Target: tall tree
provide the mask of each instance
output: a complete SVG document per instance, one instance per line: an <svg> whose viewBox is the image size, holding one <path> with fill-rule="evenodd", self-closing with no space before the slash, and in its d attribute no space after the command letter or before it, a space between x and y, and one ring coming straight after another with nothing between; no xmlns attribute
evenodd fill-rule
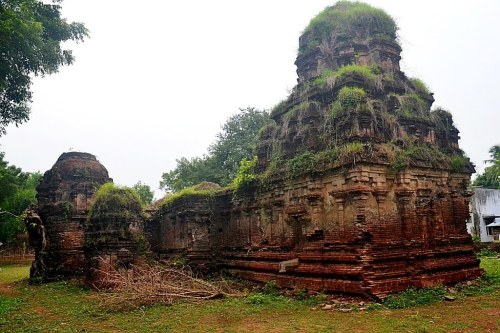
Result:
<svg viewBox="0 0 500 333"><path fill-rule="evenodd" d="M489 150L490 155L491 159L484 161L492 165L486 167L483 173L477 176L473 183L474 186L479 186L487 188L500 189L500 145L493 145Z"/></svg>
<svg viewBox="0 0 500 333"><path fill-rule="evenodd" d="M51 4L35 0L0 0L0 136L5 134L5 129L8 124L13 123L17 126L29 119L30 105L32 94L30 90L32 76L51 74L57 72L60 66L72 64L74 60L71 50L61 48L61 43L68 40L81 41L88 36L86 27L81 23L74 22L68 23L60 14L62 0L53 0Z"/></svg>
<svg viewBox="0 0 500 333"><path fill-rule="evenodd" d="M160 183L160 188L170 192L174 192L199 183L205 181L217 183L223 186L231 184L232 180L237 174L240 164L243 159L252 160L254 152L255 145L257 141L259 130L270 121L269 113L265 110L259 110L252 107L244 109L240 109L240 112L230 117L222 127L222 129L217 135L215 142L208 147L209 154L202 157L197 157L190 159L183 157L177 160L177 164L176 168L163 174Z"/></svg>
<svg viewBox="0 0 500 333"><path fill-rule="evenodd" d="M254 154L254 150L258 137L259 130L270 121L270 114L265 110L261 111L252 107L248 107L245 109L240 109L240 112L230 117L222 127L222 131L218 133L216 141L209 147L209 151L213 158L218 180L221 185L226 186L230 184L237 173L242 159L252 160Z"/></svg>
<svg viewBox="0 0 500 333"><path fill-rule="evenodd" d="M142 204L145 205L151 204L153 200L154 194L149 185L145 184L144 184L140 181L137 183L132 187L138 195Z"/></svg>

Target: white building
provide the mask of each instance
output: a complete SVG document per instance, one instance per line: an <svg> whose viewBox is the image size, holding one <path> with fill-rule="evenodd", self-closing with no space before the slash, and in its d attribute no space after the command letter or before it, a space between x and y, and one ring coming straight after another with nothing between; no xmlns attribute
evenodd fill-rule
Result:
<svg viewBox="0 0 500 333"><path fill-rule="evenodd" d="M493 240L498 241L500 240L500 190L478 188L474 188L474 194L471 198L470 205L470 218L467 224L467 229L470 234L479 238L481 242L492 242Z"/></svg>

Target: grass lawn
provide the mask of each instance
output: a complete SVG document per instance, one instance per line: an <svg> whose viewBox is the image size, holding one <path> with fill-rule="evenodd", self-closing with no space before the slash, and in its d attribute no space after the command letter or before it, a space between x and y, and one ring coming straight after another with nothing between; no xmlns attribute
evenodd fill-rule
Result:
<svg viewBox="0 0 500 333"><path fill-rule="evenodd" d="M293 300L270 294L252 294L245 298L230 298L194 303L176 303L170 306L157 306L125 311L114 311L104 308L101 304L102 294L81 287L74 282L58 282L37 286L29 285L26 279L29 273L29 266L0 266L0 332L253 332L462 332L500 332L500 260L493 258L482 258L482 266L486 271L486 277L478 284L457 289L453 296L457 299L451 302L442 300L447 291L443 288L436 288L430 291L412 291L393 298L380 306L372 307L365 311L360 311L355 307L348 314L337 310L314 309L311 300Z"/></svg>

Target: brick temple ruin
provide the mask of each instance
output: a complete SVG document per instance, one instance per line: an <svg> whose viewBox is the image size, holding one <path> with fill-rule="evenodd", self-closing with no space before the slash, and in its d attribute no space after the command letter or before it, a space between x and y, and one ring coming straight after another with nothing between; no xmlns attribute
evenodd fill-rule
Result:
<svg viewBox="0 0 500 333"><path fill-rule="evenodd" d="M470 192L468 188L473 166L458 147L459 131L454 127L451 114L441 109L431 111L434 96L420 81L407 78L399 66L401 49L396 38L396 24L386 13L363 4L342 2L329 8L313 19L300 38L297 65L298 83L288 98L273 109L271 124L262 129L255 151L257 180L237 189L192 192L161 203L141 227L156 258L182 258L199 266L228 270L243 278L259 282L275 281L279 287L356 294L379 298L412 287L427 287L478 278L482 273L466 228ZM107 173L90 154L66 153L44 176L39 188L39 215L47 236L45 266L58 268L63 273L85 269L82 239L92 237L90 222L85 214L96 187L109 180ZM56 176L61 164L77 160L86 164L87 178L79 177L76 166L65 176ZM120 250L134 257L134 247L125 244L108 247L116 261ZM356 6L361 6L353 17L349 12ZM69 212L56 207L66 207L66 203L72 204Z"/></svg>

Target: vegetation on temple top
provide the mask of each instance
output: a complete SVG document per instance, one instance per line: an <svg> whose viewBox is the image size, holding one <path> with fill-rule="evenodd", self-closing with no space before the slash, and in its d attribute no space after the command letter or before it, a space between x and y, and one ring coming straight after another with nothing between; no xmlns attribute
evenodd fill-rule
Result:
<svg viewBox="0 0 500 333"><path fill-rule="evenodd" d="M371 83L376 80L378 74L380 74L380 69L376 66L367 66L350 64L339 68L337 70L325 69L322 71L321 75L314 79L313 84L322 86L326 84L333 85L336 79L345 75L354 73L360 75L367 83Z"/></svg>
<svg viewBox="0 0 500 333"><path fill-rule="evenodd" d="M331 116L334 117L340 114L340 113L349 111L355 109L365 109L367 104L366 105L367 94L363 88L344 86L338 93L336 100L332 103L331 108Z"/></svg>
<svg viewBox="0 0 500 333"><path fill-rule="evenodd" d="M111 222L113 221L121 224L125 224L136 221L142 217L142 205L141 200L136 191L131 188L118 186L111 183L104 184L96 191L94 201L90 208L88 215L91 221L102 221Z"/></svg>
<svg viewBox="0 0 500 333"><path fill-rule="evenodd" d="M172 194L168 194L162 201L160 204L162 206L170 206L174 202L179 199L183 197L190 196L206 196L210 197L220 192L224 191L224 188L217 184L208 182L202 182L198 184L184 189L183 189Z"/></svg>
<svg viewBox="0 0 500 333"><path fill-rule="evenodd" d="M417 78L410 78L410 80L413 85L417 91L426 94L430 94L430 91L428 87L421 79Z"/></svg>
<svg viewBox="0 0 500 333"><path fill-rule="evenodd" d="M353 36L355 31L363 30L368 38L375 38L392 40L396 40L398 27L393 19L384 11L361 2L339 1L334 6L328 7L311 20L309 24L304 31L304 36L308 35L307 45L309 48L317 45L321 42L322 38L335 34L337 41L347 41ZM301 48L300 53L306 51Z"/></svg>

